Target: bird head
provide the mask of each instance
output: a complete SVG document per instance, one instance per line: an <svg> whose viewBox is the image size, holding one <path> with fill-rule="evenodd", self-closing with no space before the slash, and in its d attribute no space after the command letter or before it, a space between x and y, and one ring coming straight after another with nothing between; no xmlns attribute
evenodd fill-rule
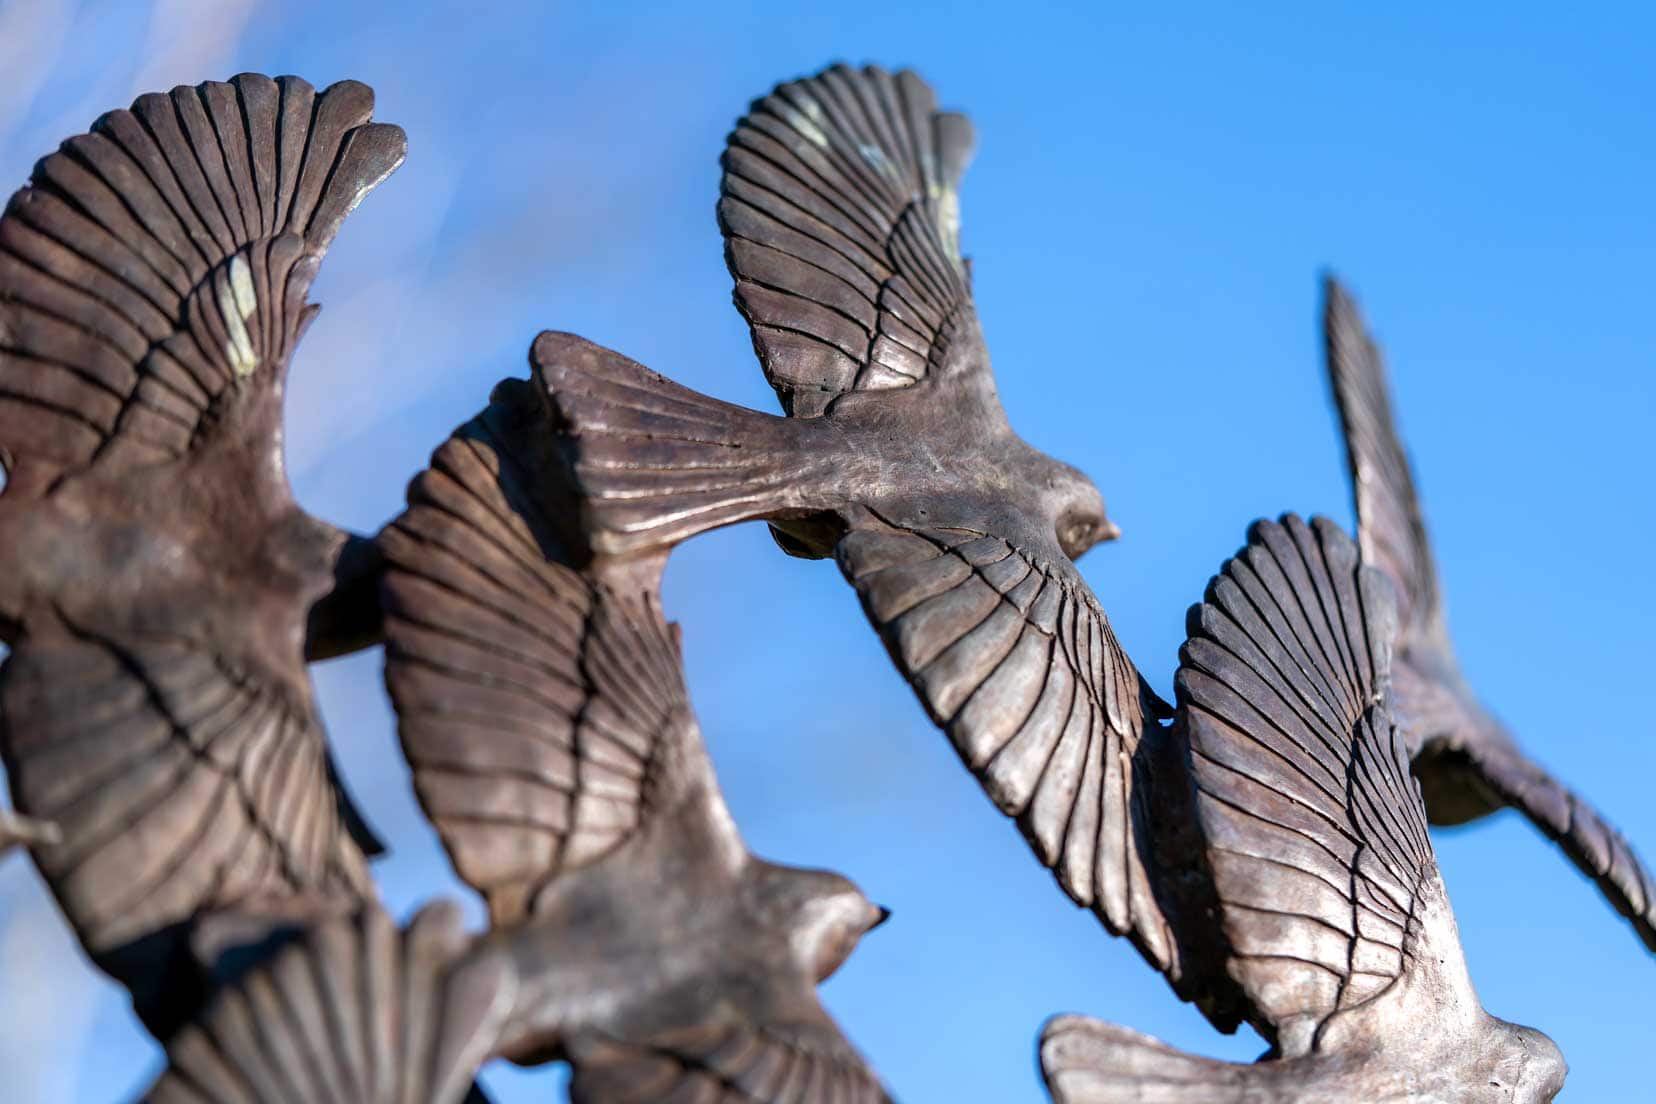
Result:
<svg viewBox="0 0 1656 1104"><path fill-rule="evenodd" d="M1055 539L1066 556L1074 561L1095 545L1120 537L1120 529L1108 518L1101 493L1095 484L1083 473L1069 465L1054 460L1049 468L1044 496L1055 527Z"/></svg>
<svg viewBox="0 0 1656 1104"><path fill-rule="evenodd" d="M760 905L770 922L786 931L796 959L818 983L832 975L850 955L864 935L890 917L890 911L871 902L853 882L831 871L769 866L768 877L762 880Z"/></svg>
<svg viewBox="0 0 1656 1104"><path fill-rule="evenodd" d="M1558 1046L1547 1035L1535 1029L1497 1020L1501 1037L1500 1055L1488 1077L1491 1085L1502 1090L1499 1099L1517 1104L1546 1104L1554 1099L1563 1086L1569 1067Z"/></svg>

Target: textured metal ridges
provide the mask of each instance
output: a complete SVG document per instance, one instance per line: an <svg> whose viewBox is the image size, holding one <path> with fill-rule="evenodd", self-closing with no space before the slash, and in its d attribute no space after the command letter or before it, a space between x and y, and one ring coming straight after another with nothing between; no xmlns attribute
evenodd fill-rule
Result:
<svg viewBox="0 0 1656 1104"><path fill-rule="evenodd" d="M967 273L958 248L958 188L972 149L972 129L963 116L937 111L932 90L912 72L836 66L810 78L783 84L755 103L727 141L719 212L738 307L749 323L763 369L790 415L817 416L835 397L848 391L909 386L938 369L951 339L971 310Z"/></svg>
<svg viewBox="0 0 1656 1104"><path fill-rule="evenodd" d="M1093 909L1114 933L1132 933L1160 969L1170 964L1171 938L1152 891L1139 844L1143 813L1134 797L1133 759L1145 724L1148 692L1088 589L1070 572L1034 560L998 537L967 530L854 529L839 545L838 559L896 663L1000 810L1016 819L1044 865L1054 869L1064 890L1079 903Z"/></svg>
<svg viewBox="0 0 1656 1104"><path fill-rule="evenodd" d="M388 563L385 585L387 652L386 677L420 798L463 879L488 897L497 922L521 919L536 891L562 873L601 858L642 826L647 771L668 744L696 739L674 641L652 595L623 599L548 556L560 519L546 516L547 480L531 468L531 428L512 423L516 414L498 401L438 449L429 468L410 484L408 508L379 538Z"/></svg>
<svg viewBox="0 0 1656 1104"><path fill-rule="evenodd" d="M200 1018L167 1042L168 1068L142 1099L153 1104L457 1104L466 1094L475 1071L492 1050L515 991L515 979L504 960L486 955L465 956L467 945L455 906L437 903L422 910L402 933L380 908L316 926L266 959L214 998Z"/></svg>
<svg viewBox="0 0 1656 1104"><path fill-rule="evenodd" d="M229 83L213 82L140 97L130 110L112 112L38 163L30 184L13 196L0 223L0 445L11 464L78 468L109 447L129 460L152 462L187 452L205 412L229 386L274 387L309 315L304 300L318 261L347 213L402 161L406 143L399 127L369 123L373 95L364 85L343 81L319 95L303 80L243 74Z"/></svg>
<svg viewBox="0 0 1656 1104"><path fill-rule="evenodd" d="M1423 809L1402 742L1388 711L1389 650L1396 620L1389 587L1372 569L1360 568L1352 540L1323 518L1309 526L1290 514L1280 523L1256 522L1247 548L1224 566L1193 618L1176 683L1210 866L1234 958L1230 969L1263 1017L1272 1024L1322 1020L1383 990L1405 970L1405 939L1422 882L1437 877Z"/></svg>

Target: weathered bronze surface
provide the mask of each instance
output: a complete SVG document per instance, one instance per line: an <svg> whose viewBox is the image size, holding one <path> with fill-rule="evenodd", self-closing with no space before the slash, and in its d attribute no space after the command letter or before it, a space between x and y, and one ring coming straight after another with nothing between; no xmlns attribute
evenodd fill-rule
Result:
<svg viewBox="0 0 1656 1104"><path fill-rule="evenodd" d="M837 66L757 100L728 141L719 209L737 301L787 418L699 395L576 335L545 332L532 345L530 380L506 380L410 485L406 510L373 539L349 535L298 510L281 467L281 398L288 358L315 309L304 297L343 216L403 160L403 132L372 121L368 89L248 75L139 99L43 160L0 223L0 634L13 649L0 673L0 742L17 812L0 811L0 849L26 844L92 958L124 984L169 1055L154 1101L480 1101L473 1074L485 1059L571 1062L576 1101L881 1101L887 1094L815 993L885 914L840 874L771 864L750 854L725 805L687 697L677 631L661 611L659 573L676 543L718 526L762 517L791 555L836 558L897 665L987 792L1062 884L1224 1030L1249 1021L1272 1043L1271 1061L1244 1067L1192 1057L1125 1029L1067 1016L1047 1025L1040 1061L1059 1101L1547 1101L1563 1082L1564 1060L1545 1035L1489 1017L1475 999L1426 829L1513 803L1555 837L1656 948L1650 880L1620 835L1522 755L1457 674L1408 467L1392 423L1380 360L1345 294L1329 285L1328 352L1358 488L1359 545L1325 521L1259 523L1192 613L1172 710L1146 687L1071 560L1117 533L1087 477L1022 442L1000 409L959 243L957 190L973 138L914 74ZM333 770L304 664L385 640L387 686L418 795L460 877L487 901L490 930L468 936L452 906L428 906L401 930L380 906L364 857L380 849Z"/></svg>
<svg viewBox="0 0 1656 1104"><path fill-rule="evenodd" d="M749 854L725 806L687 698L676 630L663 619L653 566L606 560L576 571L567 526L575 511L558 464L547 452L549 413L544 395L520 379L498 385L491 406L458 430L409 489L409 507L379 538L386 560L386 677L418 793L461 877L486 896L495 929L476 953L502 955L514 966L517 990L495 1051L522 1063L564 1057L574 1064L573 1098L592 1102L713 1099L722 1084L754 1100L884 1100L878 1083L817 1002L814 989L886 915L839 875L770 864Z"/></svg>
<svg viewBox="0 0 1656 1104"><path fill-rule="evenodd" d="M729 139L719 210L739 308L749 320L762 366L791 417L772 417L695 393L609 351L567 334L542 334L533 351L536 377L551 395L581 492L591 547L601 559L649 559L697 532L757 517L772 521L783 549L801 556L835 556L897 664L997 806L1012 817L1069 895L1165 965L1171 946L1133 838L1133 776L1127 766L1160 703L1139 676L1071 560L1116 533L1096 488L1080 472L1031 448L1013 432L999 403L959 247L957 187L971 148L971 128L962 116L936 111L931 90L913 74L834 67L813 78L785 84L754 105Z"/></svg>
<svg viewBox="0 0 1656 1104"><path fill-rule="evenodd" d="M1383 359L1349 294L1332 277L1326 281L1324 309L1327 365L1344 433L1358 517L1358 536L1363 556L1391 579L1399 596L1399 636L1394 680L1396 700L1415 774L1420 780L1429 818L1434 824L1457 825L1511 805L1561 847L1630 923L1646 946L1656 952L1656 884L1628 842L1590 805L1525 755L1504 724L1484 707L1461 674L1447 630L1442 594L1410 465L1393 417Z"/></svg>
<svg viewBox="0 0 1656 1104"><path fill-rule="evenodd" d="M0 623L13 650L0 681L0 739L18 811L58 823L62 841L33 848L38 865L95 962L129 986L145 1022L164 1032L196 1002L189 941L201 915L229 910L286 917L358 905L373 892L361 850L347 830L303 659L309 605L328 591L346 535L301 513L287 487L279 435L286 362L315 310L305 299L320 259L347 213L405 157L401 129L371 122L372 92L351 81L318 93L300 79L245 76L140 98L41 161L0 222L0 446L9 478L0 503Z"/></svg>
<svg viewBox="0 0 1656 1104"><path fill-rule="evenodd" d="M1180 936L1223 948L1226 978L1241 989L1246 1016L1273 1045L1269 1060L1249 1067L1189 1056L1142 1034L1079 1016L1058 1016L1043 1031L1040 1063L1059 1104L1152 1100L1178 1104L1271 1101L1318 1104L1351 1102L1544 1102L1562 1086L1566 1063L1546 1035L1488 1016L1472 989L1447 895L1428 839L1425 807L1409 770L1408 746L1391 705L1391 656L1397 633L1396 599L1380 571L1359 562L1355 543L1331 522L1288 517L1254 524L1247 546L1210 583L1204 603L1192 610L1176 682L1177 711L1161 786L1184 785L1204 847L1198 874L1207 880L1216 909L1178 914Z"/></svg>

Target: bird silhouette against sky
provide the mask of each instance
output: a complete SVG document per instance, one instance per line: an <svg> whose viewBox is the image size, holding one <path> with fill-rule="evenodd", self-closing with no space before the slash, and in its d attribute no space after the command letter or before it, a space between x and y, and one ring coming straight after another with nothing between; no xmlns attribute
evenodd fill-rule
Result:
<svg viewBox="0 0 1656 1104"><path fill-rule="evenodd" d="M537 381L548 391L579 490L592 550L600 559L659 563L673 543L717 526L763 517L793 555L836 558L900 670L998 807L1016 820L1039 858L1072 896L1165 965L1172 948L1133 838L1133 755L1144 728L1164 706L1144 684L1071 560L1116 533L1097 489L1082 473L1033 449L1014 433L999 402L958 239L958 185L971 151L972 130L963 116L936 110L931 90L914 73L839 67L782 86L755 103L727 142L719 211L739 309L749 319L759 360L790 417L774 417L697 394L616 354L567 334L543 334L531 354Z"/></svg>
<svg viewBox="0 0 1656 1104"><path fill-rule="evenodd" d="M1171 798L1178 786L1202 855L1180 871L1201 881L1213 907L1173 912L1180 942L1203 942L1222 956L1222 969L1204 983L1239 989L1243 1013L1272 1045L1254 1066L1190 1056L1139 1032L1074 1015L1056 1017L1042 1031L1042 1072L1057 1104L1196 1104L1392 1102L1418 1104L1536 1104L1553 1099L1567 1073L1563 1057L1545 1034L1491 1017L1477 1001L1428 834L1426 813L1391 699L1391 657L1398 621L1392 587L1376 569L1359 562L1355 543L1331 521L1255 522L1247 546L1210 583L1204 603L1192 609L1175 685L1179 712L1159 761L1158 790Z"/></svg>
<svg viewBox="0 0 1656 1104"><path fill-rule="evenodd" d="M372 92L350 81L317 93L304 80L250 75L141 97L43 159L0 219L0 457L8 476L0 502L0 629L12 650L0 676L0 741L18 813L54 822L62 839L32 847L37 864L94 960L129 986L146 1024L164 1033L189 1004L183 944L204 914L229 910L278 913L353 906L372 890L352 814L337 788L304 663L311 606L331 589L347 535L304 514L291 497L283 465L281 423L286 362L316 309L305 298L322 256L347 213L405 157L401 129L371 122Z"/></svg>
<svg viewBox="0 0 1656 1104"><path fill-rule="evenodd" d="M814 990L886 915L843 876L765 862L748 852L726 808L687 698L677 634L662 617L657 566L626 561L579 564L569 530L576 513L551 437L546 397L525 380L499 384L490 406L442 445L409 489L409 508L383 531L386 678L419 797L462 879L485 896L494 928L475 952L509 961L517 992L494 1052L524 1064L565 1058L574 1066L573 1100L606 1104L666 1100L812 1102L885 1100L880 1084L819 1004Z"/></svg>
<svg viewBox="0 0 1656 1104"><path fill-rule="evenodd" d="M1366 330L1355 302L1335 279L1326 280L1324 311L1327 367L1344 433L1363 557L1389 576L1398 594L1400 628L1394 675L1396 705L1432 823L1457 825L1511 805L1561 847L1630 923L1649 950L1656 951L1656 884L1628 842L1594 808L1526 756L1504 724L1483 706L1462 675L1448 634L1442 592L1409 462L1395 423L1382 354Z"/></svg>

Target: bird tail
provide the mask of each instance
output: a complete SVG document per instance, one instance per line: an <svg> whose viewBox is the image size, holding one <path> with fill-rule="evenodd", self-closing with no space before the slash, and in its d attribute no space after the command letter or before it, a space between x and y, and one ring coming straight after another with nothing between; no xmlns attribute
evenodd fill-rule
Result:
<svg viewBox="0 0 1656 1104"><path fill-rule="evenodd" d="M1259 1098L1261 1068L1199 1057L1176 1049L1152 1037L1126 1028L1075 1014L1052 1018L1042 1030L1039 1052L1042 1075L1055 1104L1235 1104Z"/></svg>
<svg viewBox="0 0 1656 1104"><path fill-rule="evenodd" d="M680 385L619 354L568 333L543 332L532 347L530 364L547 401L582 503L583 519L595 555L617 557L663 550L701 532L747 520L797 514L810 454L798 446L802 430L795 422L715 399Z"/></svg>

